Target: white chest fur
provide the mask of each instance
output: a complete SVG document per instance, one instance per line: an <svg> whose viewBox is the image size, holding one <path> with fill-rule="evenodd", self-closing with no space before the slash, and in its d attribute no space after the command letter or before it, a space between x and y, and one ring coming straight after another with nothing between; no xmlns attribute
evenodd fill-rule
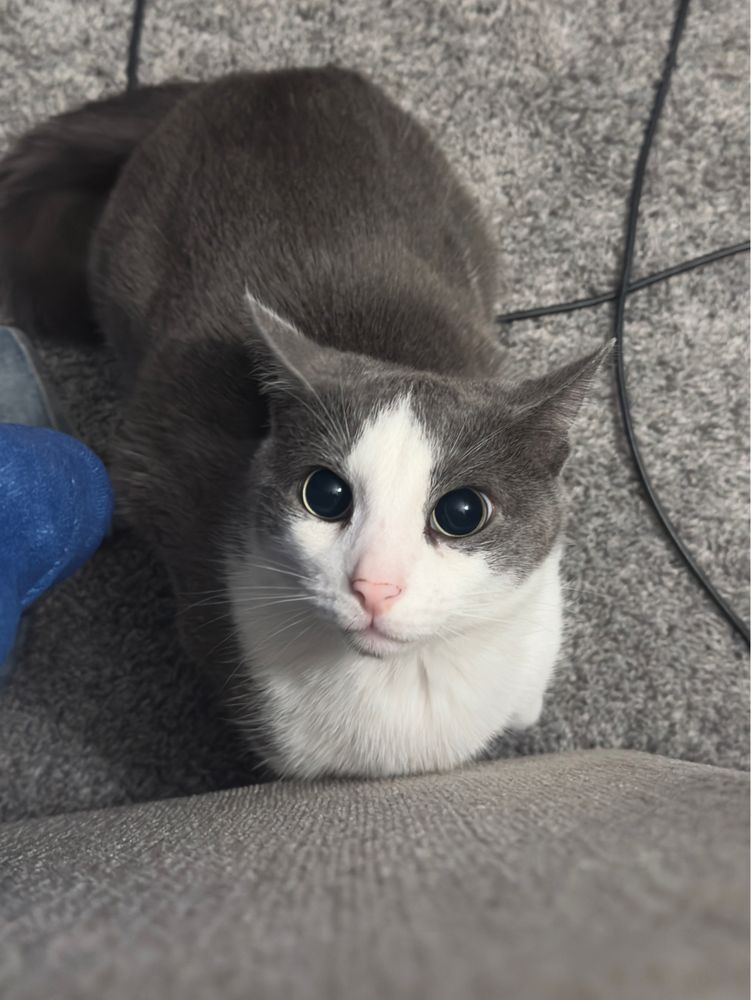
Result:
<svg viewBox="0 0 751 1000"><path fill-rule="evenodd" d="M559 648L562 620L558 549L486 620L460 634L433 639L390 658L377 658L354 652L336 627L328 625L302 606L299 614L290 614L283 605L249 608L237 583L238 573L230 573L233 617L245 656L244 666L262 703L249 710L249 725L260 715L272 741L270 762L280 774L304 778L327 774L378 776L447 769L477 756L502 729L531 725L537 720Z"/></svg>

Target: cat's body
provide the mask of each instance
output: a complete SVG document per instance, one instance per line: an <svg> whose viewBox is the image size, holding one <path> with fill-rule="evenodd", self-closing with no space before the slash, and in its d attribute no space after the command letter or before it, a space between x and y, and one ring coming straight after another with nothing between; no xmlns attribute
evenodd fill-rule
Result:
<svg viewBox="0 0 751 1000"><path fill-rule="evenodd" d="M246 332L245 288L318 342L416 368L449 373L485 374L492 354L491 323L497 272L496 251L477 209L423 129L360 76L337 68L232 76L192 90L137 149L120 178L94 240L93 271L99 321L123 359L129 364L149 353L157 339L202 337L220 322L232 336ZM423 337L423 323L430 322L433 336Z"/></svg>
<svg viewBox="0 0 751 1000"><path fill-rule="evenodd" d="M556 478L567 453L566 432L601 356L594 356L538 381L503 389L491 330L497 265L494 244L474 204L423 129L357 74L329 68L238 75L208 84L159 88L128 98L86 107L22 140L0 169L0 244L18 317L44 327L38 304L46 289L60 292L60 279L31 264L56 258L55 247L26 235L51 201L81 210L92 232L72 241L87 250L86 283L96 321L121 360L128 396L115 473L122 508L155 545L172 573L184 640L207 668L231 680L236 715L277 772L291 775L396 773L448 767L477 755L503 727L536 721L560 641L559 537L562 509ZM477 517L467 535L445 534L441 519ZM84 164L53 192L49 178L76 158ZM350 504L333 518L320 512L334 492ZM72 279L62 306L86 301Z"/></svg>

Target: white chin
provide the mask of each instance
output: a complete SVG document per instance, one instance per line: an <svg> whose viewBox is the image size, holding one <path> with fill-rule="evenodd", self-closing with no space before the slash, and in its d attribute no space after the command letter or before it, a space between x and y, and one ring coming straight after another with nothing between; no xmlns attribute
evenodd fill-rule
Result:
<svg viewBox="0 0 751 1000"><path fill-rule="evenodd" d="M345 633L347 639L358 652L378 658L390 657L407 651L412 646L410 642L391 638L379 632L371 627L366 629L354 632L350 631Z"/></svg>

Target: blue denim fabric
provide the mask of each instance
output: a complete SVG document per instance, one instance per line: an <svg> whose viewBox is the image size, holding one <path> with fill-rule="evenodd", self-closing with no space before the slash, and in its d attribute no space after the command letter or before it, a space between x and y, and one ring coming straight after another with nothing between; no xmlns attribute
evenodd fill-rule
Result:
<svg viewBox="0 0 751 1000"><path fill-rule="evenodd" d="M54 400L46 389L39 375L32 350L27 340L20 331L0 325L0 423L12 423L33 426L49 426L68 431L67 423L63 418ZM13 651L4 663L0 663L0 685L12 667ZM16 640L16 650L23 641L28 616L24 615L21 619Z"/></svg>

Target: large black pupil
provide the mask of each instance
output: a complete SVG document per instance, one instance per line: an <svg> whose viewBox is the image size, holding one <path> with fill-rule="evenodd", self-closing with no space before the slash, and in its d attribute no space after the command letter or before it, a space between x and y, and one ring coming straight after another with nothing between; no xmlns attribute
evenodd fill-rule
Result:
<svg viewBox="0 0 751 1000"><path fill-rule="evenodd" d="M343 516L351 505L351 492L349 486L331 471L326 469L319 469L310 476L305 487L305 500L310 510L321 518L333 519Z"/></svg>
<svg viewBox="0 0 751 1000"><path fill-rule="evenodd" d="M435 509L435 519L440 528L449 534L459 536L468 534L477 529L486 514L482 498L474 491L470 489L458 489L447 494L440 499Z"/></svg>

